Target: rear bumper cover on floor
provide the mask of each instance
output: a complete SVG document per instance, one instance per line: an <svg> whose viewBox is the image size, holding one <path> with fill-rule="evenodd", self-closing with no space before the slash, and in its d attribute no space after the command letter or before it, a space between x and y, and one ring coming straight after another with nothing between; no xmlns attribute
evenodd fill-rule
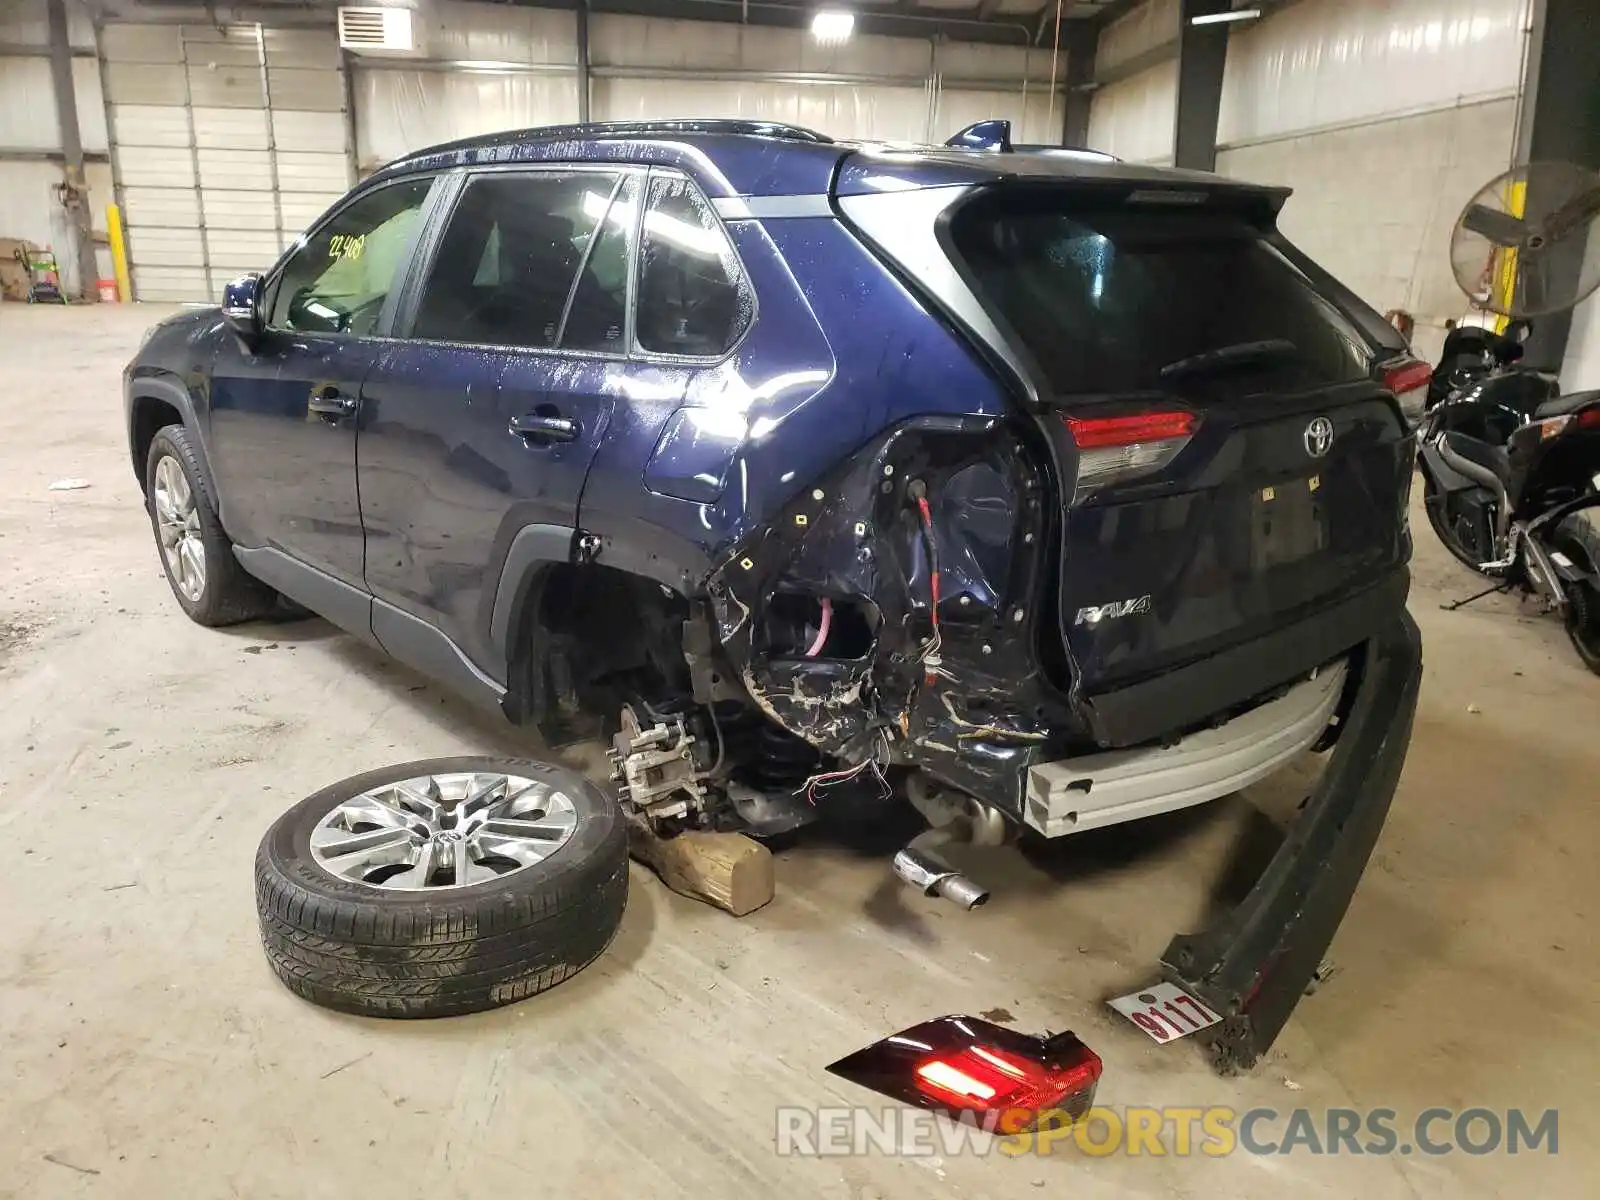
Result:
<svg viewBox="0 0 1600 1200"><path fill-rule="evenodd" d="M1223 1015L1223 1021L1202 1034L1220 1071L1248 1068L1270 1047L1309 985L1345 913L1384 823L1408 748L1421 677L1421 640L1413 620L1403 613L1352 657L1357 689L1332 756L1317 787L1260 878L1239 905L1203 931L1174 937L1162 957L1162 973Z"/></svg>

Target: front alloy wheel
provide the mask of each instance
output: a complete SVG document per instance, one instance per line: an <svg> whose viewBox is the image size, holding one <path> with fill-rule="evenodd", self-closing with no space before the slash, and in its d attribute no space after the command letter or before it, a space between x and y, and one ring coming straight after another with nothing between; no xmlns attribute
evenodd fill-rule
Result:
<svg viewBox="0 0 1600 1200"><path fill-rule="evenodd" d="M213 495L188 432L180 424L161 428L153 438L147 454L145 483L146 507L159 548L163 568L177 602L191 619L205 626L221 626L265 616L273 611L277 597L271 589L246 573L239 564L218 517Z"/></svg>
<svg viewBox="0 0 1600 1200"><path fill-rule="evenodd" d="M206 579L205 557L200 522L193 492L177 459L169 454L160 457L155 467L152 494L161 549L175 589L192 603L198 603L204 594Z"/></svg>

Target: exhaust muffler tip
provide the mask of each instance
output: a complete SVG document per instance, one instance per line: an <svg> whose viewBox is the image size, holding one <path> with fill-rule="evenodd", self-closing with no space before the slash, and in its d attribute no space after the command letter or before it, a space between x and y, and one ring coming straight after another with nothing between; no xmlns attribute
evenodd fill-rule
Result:
<svg viewBox="0 0 1600 1200"><path fill-rule="evenodd" d="M981 906L989 900L989 892L964 875L952 872L939 883L939 895L968 911Z"/></svg>
<svg viewBox="0 0 1600 1200"><path fill-rule="evenodd" d="M900 878L927 896L937 896L948 900L969 911L985 903L989 895L988 891L934 856L913 846L908 846L896 854L893 861L893 869Z"/></svg>

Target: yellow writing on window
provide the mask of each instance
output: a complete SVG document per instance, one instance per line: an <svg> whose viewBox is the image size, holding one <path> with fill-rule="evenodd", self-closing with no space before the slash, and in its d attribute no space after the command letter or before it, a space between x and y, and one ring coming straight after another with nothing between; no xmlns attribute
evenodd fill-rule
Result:
<svg viewBox="0 0 1600 1200"><path fill-rule="evenodd" d="M330 259L353 260L361 258L364 252L365 235L352 235L336 234L331 237L329 245L329 255Z"/></svg>

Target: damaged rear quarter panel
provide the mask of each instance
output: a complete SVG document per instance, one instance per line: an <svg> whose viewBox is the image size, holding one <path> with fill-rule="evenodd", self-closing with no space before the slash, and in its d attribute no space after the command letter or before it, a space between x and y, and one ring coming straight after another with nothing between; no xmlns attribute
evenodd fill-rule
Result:
<svg viewBox="0 0 1600 1200"><path fill-rule="evenodd" d="M1043 585L1040 554L1049 526L1049 496L1031 454L1008 423L989 418L921 416L887 431L784 508L778 518L745 540L713 576L710 589L722 644L755 702L776 721L831 756L855 764L886 748L892 761L921 766L936 776L1020 818L1027 769L1056 731L1070 725L1070 716L1040 673L1034 648L1035 604ZM933 560L913 496L927 490L940 584L938 640L931 614ZM832 609L826 637L820 612L823 597ZM816 614L798 627L791 613L809 608Z"/></svg>

